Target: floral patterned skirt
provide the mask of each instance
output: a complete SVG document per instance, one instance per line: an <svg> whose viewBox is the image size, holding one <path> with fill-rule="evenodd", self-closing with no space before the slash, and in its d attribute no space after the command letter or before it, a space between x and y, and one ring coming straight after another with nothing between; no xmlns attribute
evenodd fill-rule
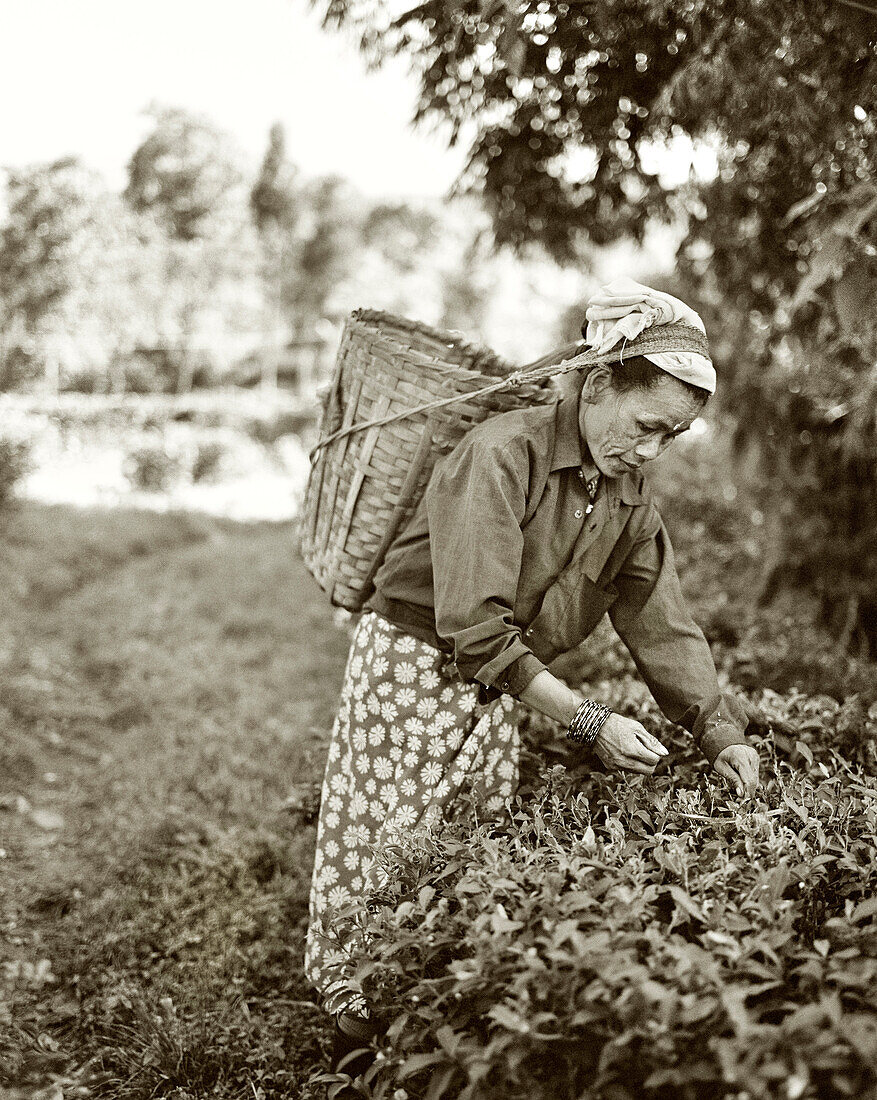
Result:
<svg viewBox="0 0 877 1100"><path fill-rule="evenodd" d="M500 812L517 787L519 751L517 703L507 695L485 706L478 706L476 686L443 676L444 654L369 611L361 617L354 634L343 685L339 710L333 727L321 797L305 959L305 974L332 1010L365 1011L363 1003L345 966L346 954L330 932L332 911L363 899L373 881L370 875L383 844L428 831L447 815L453 801L466 790L491 814Z"/></svg>

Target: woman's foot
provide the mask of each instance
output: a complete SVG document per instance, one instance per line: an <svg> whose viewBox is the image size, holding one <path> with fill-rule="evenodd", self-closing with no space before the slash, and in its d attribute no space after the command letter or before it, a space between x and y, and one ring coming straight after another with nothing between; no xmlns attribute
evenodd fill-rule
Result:
<svg viewBox="0 0 877 1100"><path fill-rule="evenodd" d="M344 1073L354 1079L365 1073L374 1061L375 1052L371 1047L371 1041L380 1030L373 1020L360 1017L348 1012L342 1012L336 1015L331 1060L332 1073ZM350 1096L358 1095L351 1090Z"/></svg>

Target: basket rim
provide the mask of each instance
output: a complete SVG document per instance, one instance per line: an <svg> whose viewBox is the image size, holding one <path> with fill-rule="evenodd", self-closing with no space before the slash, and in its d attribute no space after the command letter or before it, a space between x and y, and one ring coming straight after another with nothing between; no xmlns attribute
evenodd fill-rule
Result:
<svg viewBox="0 0 877 1100"><path fill-rule="evenodd" d="M390 312L368 308L358 308L350 313L346 321L345 328L349 328L355 325L377 330L387 339L393 339L392 334L387 332L388 328L395 329L402 333L419 333L448 348L453 348L497 361L508 365L510 372L515 369L512 363L486 345L472 341L460 330L441 329L426 322L401 316Z"/></svg>

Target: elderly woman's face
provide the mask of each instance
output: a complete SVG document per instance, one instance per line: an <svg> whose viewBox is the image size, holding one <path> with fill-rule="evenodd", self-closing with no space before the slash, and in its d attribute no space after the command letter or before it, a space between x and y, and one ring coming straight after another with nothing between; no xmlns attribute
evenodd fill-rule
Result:
<svg viewBox="0 0 877 1100"><path fill-rule="evenodd" d="M669 375L649 388L635 388L619 394L613 387L608 377L600 372L588 376L583 388L579 412L580 429L594 463L603 475L617 477L657 457L683 432L687 430L702 410L703 403L683 385Z"/></svg>

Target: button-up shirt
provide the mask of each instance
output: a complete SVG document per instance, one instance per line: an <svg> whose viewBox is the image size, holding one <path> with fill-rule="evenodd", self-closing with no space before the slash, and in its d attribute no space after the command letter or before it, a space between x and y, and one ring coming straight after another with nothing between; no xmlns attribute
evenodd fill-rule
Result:
<svg viewBox="0 0 877 1100"><path fill-rule="evenodd" d="M593 470L580 433L578 417L580 380L576 374L561 379L559 402L500 414L471 429L454 450L438 460L420 505L378 569L369 607L449 655L451 670L482 685L484 696L517 695L557 656L578 646L607 612L665 717L690 729L710 762L729 744L745 744L746 713L737 697L721 692L708 643L688 611L681 593L668 534L639 472L601 480L592 508L586 484Z"/></svg>

